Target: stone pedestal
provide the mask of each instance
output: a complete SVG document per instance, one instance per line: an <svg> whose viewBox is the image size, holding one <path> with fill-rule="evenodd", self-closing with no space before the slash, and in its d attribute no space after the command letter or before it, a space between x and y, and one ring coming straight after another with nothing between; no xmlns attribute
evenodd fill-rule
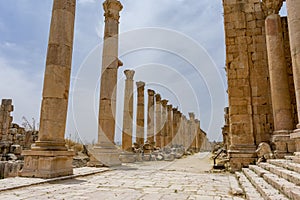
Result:
<svg viewBox="0 0 300 200"><path fill-rule="evenodd" d="M94 147L92 152L94 159L90 161L90 165L100 165L111 166L120 165L119 155L120 151L114 146L115 130L116 106L117 77L118 72L118 68L124 64L118 59L118 48L119 20L120 16L119 14L123 7L121 3L117 0L106 0L103 4L105 20L105 26L102 61L102 65L100 91L99 117L98 128L98 142Z"/></svg>
<svg viewBox="0 0 300 200"><path fill-rule="evenodd" d="M271 141L274 145L275 149L275 154L276 158L282 158L289 153L288 145L292 150L295 149L291 147L294 144L292 140L288 139L290 133L293 128L293 123L291 101L289 90L289 86L286 62L284 48L281 19L278 14L270 14L266 19L265 23L267 47L269 68L271 91L274 122L274 130Z"/></svg>
<svg viewBox="0 0 300 200"><path fill-rule="evenodd" d="M73 169L72 164L74 153L73 151L34 151L26 150L28 151L23 151L22 154L24 157L24 165L23 169L20 176L27 177L50 178L62 176L72 175L73 173Z"/></svg>
<svg viewBox="0 0 300 200"><path fill-rule="evenodd" d="M144 143L144 115L145 117L144 110L144 95L145 83L140 81L136 83L137 87L138 94L137 101L137 114L136 121L137 119L136 134L136 141L139 145L143 145Z"/></svg>
<svg viewBox="0 0 300 200"><path fill-rule="evenodd" d="M300 6L300 1L296 0L287 0L286 3L287 11L288 15L289 33L291 52L292 57L293 73L294 83L295 87L296 99L298 116L298 120L300 120L300 50L299 52L300 46L300 12L299 14ZM300 153L300 124L298 124L296 130L291 135L291 139L295 140L296 146L296 151Z"/></svg>
<svg viewBox="0 0 300 200"><path fill-rule="evenodd" d="M163 129L162 122L162 111L161 98L160 94L156 94L155 96L156 102L156 107L155 127L155 141L156 147L162 148L162 135L161 137L162 131L162 127Z"/></svg>
<svg viewBox="0 0 300 200"><path fill-rule="evenodd" d="M61 176L71 175L73 173L72 166L72 160L74 153L66 148L64 138L67 113L72 58L75 10L76 0L54 0L53 5L52 17L50 31L46 67L44 79L43 97L41 109L40 124L38 140L31 148L31 150L22 152L24 156L24 167L20 175L28 177L51 178Z"/></svg>
<svg viewBox="0 0 300 200"><path fill-rule="evenodd" d="M239 171L241 169L250 165L251 164L255 164L255 160L257 156L255 152L256 148L256 146L252 145L240 145L232 146L232 144L229 151L228 151L230 162L231 172Z"/></svg>

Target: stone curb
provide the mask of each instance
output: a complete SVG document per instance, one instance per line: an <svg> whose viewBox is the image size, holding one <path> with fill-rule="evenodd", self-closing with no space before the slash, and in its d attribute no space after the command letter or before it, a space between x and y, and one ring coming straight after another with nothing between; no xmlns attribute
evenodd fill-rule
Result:
<svg viewBox="0 0 300 200"><path fill-rule="evenodd" d="M112 169L108 168L103 168L99 169L85 172L79 172L78 174L74 174L72 175L59 177L55 178L47 179L36 179L37 181L35 182L22 184L9 187L5 188L0 188L0 193L6 191L18 189L33 186L48 183L59 181L60 181L77 178L79 177L83 177L97 174L102 173L109 171L112 171ZM4 184L6 183L1 183L1 185ZM17 177L21 179L23 178L19 177ZM10 179L11 178L7 178L7 180ZM2 180L6 180L6 179L4 179Z"/></svg>

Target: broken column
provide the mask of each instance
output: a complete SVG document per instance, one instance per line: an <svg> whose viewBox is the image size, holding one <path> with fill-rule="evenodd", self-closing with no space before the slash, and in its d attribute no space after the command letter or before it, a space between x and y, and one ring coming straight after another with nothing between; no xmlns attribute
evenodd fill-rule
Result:
<svg viewBox="0 0 300 200"><path fill-rule="evenodd" d="M137 96L138 94L137 101L137 114L136 132L136 142L140 145L144 145L144 95L145 83L140 81L136 83L137 87Z"/></svg>
<svg viewBox="0 0 300 200"><path fill-rule="evenodd" d="M117 0L106 0L103 4L105 20L105 25L102 62L101 80L100 87L100 96L98 126L98 142L93 148L90 152L93 155L90 162L90 166L97 165L102 165L109 166L120 165L121 163L119 159L119 153L116 148L114 143L115 133L116 104L117 78L118 72L118 68L123 65L118 56L118 48L119 20L120 16L119 14L123 7L121 3Z"/></svg>
<svg viewBox="0 0 300 200"><path fill-rule="evenodd" d="M153 90L149 89L148 92L148 115L147 122L148 120L147 127L147 140L151 146L154 146L155 142L154 141L154 131L155 133L154 125L155 117L154 119L155 114L154 99L155 92Z"/></svg>
<svg viewBox="0 0 300 200"><path fill-rule="evenodd" d="M9 130L11 126L12 120L13 122L13 116L12 118L11 113L13 110L12 100L10 99L2 99L2 103L0 109L0 161L2 158L1 159L2 156L1 155L5 156L9 151L10 147L12 143L11 139L9 137Z"/></svg>
<svg viewBox="0 0 300 200"><path fill-rule="evenodd" d="M168 100L165 100L165 99L161 101L162 103L162 124L163 128L161 133L162 147L162 148L166 147L167 143L167 139L165 138L167 138L168 126L168 122L167 118L168 120L167 111L167 106Z"/></svg>
<svg viewBox="0 0 300 200"><path fill-rule="evenodd" d="M48 48L44 81L42 106L41 108L40 125L38 139L31 148L31 150L23 151L21 155L24 155L24 167L21 173L22 176L29 177L51 178L53 177L64 176L73 174L72 161L74 152L67 149L64 139L67 113L72 57L73 44L74 26L76 0L54 0L53 4L52 17L50 31Z"/></svg>
<svg viewBox="0 0 300 200"><path fill-rule="evenodd" d="M160 94L156 94L155 97L156 101L156 105L155 112L156 112L155 119L155 143L156 147L162 148L162 135L161 137L162 131L162 127L163 129L162 122L162 111L161 98Z"/></svg>
<svg viewBox="0 0 300 200"><path fill-rule="evenodd" d="M13 118L12 119L11 113L13 110L12 100L10 99L2 99L2 103L0 109L0 142L6 142L8 139L9 128L10 128Z"/></svg>
<svg viewBox="0 0 300 200"><path fill-rule="evenodd" d="M287 66L285 57L283 37L282 31L281 18L278 13L282 5L282 1L265 1L265 11L268 16L265 21L266 37L267 48L270 80L272 103L274 122L274 131L272 137L272 141L275 146L275 156L278 158L283 158L289 151L294 151L293 144L290 138L290 133L293 128L292 108L291 104L291 100L289 90L289 86L287 70Z"/></svg>
<svg viewBox="0 0 300 200"><path fill-rule="evenodd" d="M292 59L293 75L295 88L296 98L297 107L298 121L299 123L300 117L300 50L299 52L300 46L300 42L299 38L300 34L300 12L299 14L300 6L300 1L298 0L287 0L286 3L287 10L288 16L289 32L290 44ZM291 139L295 140L296 146L296 151L300 153L300 123L297 124L297 128L291 135Z"/></svg>

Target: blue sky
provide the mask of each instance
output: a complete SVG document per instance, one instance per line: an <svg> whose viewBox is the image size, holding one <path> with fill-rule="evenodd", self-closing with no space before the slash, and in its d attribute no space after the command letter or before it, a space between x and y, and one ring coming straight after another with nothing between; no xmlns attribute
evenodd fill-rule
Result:
<svg viewBox="0 0 300 200"><path fill-rule="evenodd" d="M145 87L154 89L162 94L163 98L169 99L174 106L178 106L185 115L193 111L201 122L201 128L208 132L210 140L221 140L221 128L223 121L223 107L227 105L227 99L225 95L226 81L224 68L225 64L225 54L222 0L191 0L187 1L179 0L132 0L130 1L121 1L125 8L121 11L120 32L120 47L126 54L120 56L125 65L119 71L118 100L117 120L118 127L122 127L122 105L124 85L124 79L123 70L132 68L136 70L136 81L142 80L148 83ZM40 107L48 37L51 16L52 0L1 0L0 5L0 98L12 98L16 109L13 113L15 123L21 123L23 115L29 119L34 118L39 121ZM103 34L104 20L103 16L102 1L98 0L78 0L77 2L71 90L70 95L70 104L66 134L78 134L85 141L92 141L96 136L96 128L95 119L75 119L77 114L85 111L80 109L74 112L73 101L74 91L76 91L75 82L80 75L80 71L91 58L96 68L100 68L101 56L92 58L93 53L100 54ZM130 48L130 43L136 43L134 36L138 33L140 38L158 41L154 48L147 48L132 52L126 52L126 47ZM210 84L218 79L222 84L223 92L217 100L212 100L211 92L221 85ZM166 52L157 47L169 39L163 37L165 30L174 38L174 45L165 46ZM211 71L212 67L216 75L208 77L201 77L205 70ZM190 60L199 57L200 68L194 67ZM149 34L149 27L155 27L155 31L159 32L156 38ZM93 87L95 97L94 102L97 102L98 86ZM97 103L90 109L97 113ZM83 95L82 99L76 100L82 103L86 100ZM190 49L199 50L199 55ZM184 49L174 54L179 48Z"/></svg>

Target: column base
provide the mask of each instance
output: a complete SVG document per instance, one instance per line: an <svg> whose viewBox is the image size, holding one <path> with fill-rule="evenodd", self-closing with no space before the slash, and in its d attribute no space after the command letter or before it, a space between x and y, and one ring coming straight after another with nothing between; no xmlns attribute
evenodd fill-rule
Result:
<svg viewBox="0 0 300 200"><path fill-rule="evenodd" d="M122 152L120 156L119 155L119 160L123 163L135 163L137 159L137 157L135 153L127 152Z"/></svg>
<svg viewBox="0 0 300 200"><path fill-rule="evenodd" d="M88 149L90 157L90 162L89 160L88 166L95 167L104 166L108 167L117 166L121 165L121 162L119 158L121 153L115 146L111 144L110 145L106 144L108 145L96 145Z"/></svg>
<svg viewBox="0 0 300 200"><path fill-rule="evenodd" d="M73 151L43 151L27 150L22 152L22 154L24 157L24 166L21 172L20 171L20 176L25 177L48 178L52 178L71 175L73 174L73 168L72 164L74 153Z"/></svg>
<svg viewBox="0 0 300 200"><path fill-rule="evenodd" d="M233 146L229 147L232 149L228 150L228 151L230 162L230 164L231 172L240 171L243 167L247 167L251 164L255 164L255 163L257 156L255 150L256 152L256 147L253 145L242 145L238 146Z"/></svg>
<svg viewBox="0 0 300 200"><path fill-rule="evenodd" d="M273 147L276 149L273 149L274 151L275 158L279 159L283 159L285 156L289 156L293 154L294 151L295 153L295 141L290 138L290 135L291 131L281 130L283 131L275 131L272 136L271 141L275 146Z"/></svg>
<svg viewBox="0 0 300 200"><path fill-rule="evenodd" d="M299 128L295 130L294 129L293 133L290 134L290 139L294 141L295 143L295 152L300 152L300 128Z"/></svg>

